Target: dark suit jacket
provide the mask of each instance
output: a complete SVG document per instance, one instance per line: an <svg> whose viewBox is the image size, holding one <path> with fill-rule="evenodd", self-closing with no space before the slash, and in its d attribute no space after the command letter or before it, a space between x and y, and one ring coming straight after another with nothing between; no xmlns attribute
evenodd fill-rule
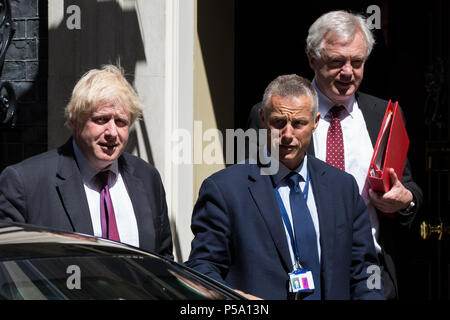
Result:
<svg viewBox="0 0 450 320"><path fill-rule="evenodd" d="M195 236L190 256L186 264L196 270L233 288L267 299L288 299L288 273L292 271L292 265L280 211L275 196L271 177L260 173L260 167L256 164L237 164L214 174L203 182L197 203L194 208L191 227ZM325 163L311 156L307 160L319 218L320 229L322 294L324 299L383 299L382 291L368 289L366 281L368 277L367 267L378 263L371 235L369 217L365 204L360 196L356 182L352 176Z"/></svg>
<svg viewBox="0 0 450 320"><path fill-rule="evenodd" d="M71 138L61 147L25 160L17 164L5 168L0 177L0 219L5 220L55 228L60 230L88 234L93 234L93 230L89 208L81 176L74 155ZM172 257L172 242L164 190L160 176L155 168L141 159L129 154L125 153L119 159L119 168L127 188L137 220L140 247L145 250Z"/></svg>
<svg viewBox="0 0 450 320"><path fill-rule="evenodd" d="M379 216L380 222L379 237L379 241L383 251L382 259L382 263L387 272L385 282L386 296L390 298L398 297L398 291L395 267L394 259L398 256L398 251L402 249L398 247L398 242L395 236L398 232L399 226L409 226L413 221L423 202L423 196L421 188L413 181L410 164L407 158L401 182L407 189L411 191L415 199L416 207L412 212L405 214L398 212L395 219L386 217L380 214ZM360 109L361 109L372 144L375 145L384 116L388 102L373 96L359 92L355 94ZM251 110L247 124L248 128L258 129L263 127L259 115L259 110L263 104L257 103ZM306 153L314 155L314 150L313 139Z"/></svg>

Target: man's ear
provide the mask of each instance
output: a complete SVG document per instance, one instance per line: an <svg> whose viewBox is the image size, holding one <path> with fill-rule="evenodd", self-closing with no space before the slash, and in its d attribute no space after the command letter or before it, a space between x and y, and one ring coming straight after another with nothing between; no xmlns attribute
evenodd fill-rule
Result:
<svg viewBox="0 0 450 320"><path fill-rule="evenodd" d="M313 133L317 128L319 123L320 117L320 112L317 112L316 118L314 120L314 126Z"/></svg>
<svg viewBox="0 0 450 320"><path fill-rule="evenodd" d="M265 118L264 113L264 108L260 108L259 111L259 115L261 122L262 123L264 128L266 128Z"/></svg>
<svg viewBox="0 0 450 320"><path fill-rule="evenodd" d="M316 60L311 53L308 53L307 56L309 64L311 68L311 69L315 70L315 64Z"/></svg>

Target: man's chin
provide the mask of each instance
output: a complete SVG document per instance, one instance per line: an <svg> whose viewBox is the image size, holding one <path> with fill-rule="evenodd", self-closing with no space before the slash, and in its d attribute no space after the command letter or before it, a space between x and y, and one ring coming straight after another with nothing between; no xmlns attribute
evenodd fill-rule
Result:
<svg viewBox="0 0 450 320"><path fill-rule="evenodd" d="M95 166L101 169L103 169L107 167L117 160L120 155L121 154L112 153L114 154L107 154L103 153L101 154L96 156L95 162Z"/></svg>
<svg viewBox="0 0 450 320"><path fill-rule="evenodd" d="M303 159L303 157L300 158L300 157L288 154L290 155L281 156L280 154L279 161L288 168L292 170L298 167L302 161Z"/></svg>
<svg viewBox="0 0 450 320"><path fill-rule="evenodd" d="M351 95L355 93L355 89L354 86L350 86L346 87L336 87L333 91L334 100L335 100L338 102L342 102L347 100Z"/></svg>

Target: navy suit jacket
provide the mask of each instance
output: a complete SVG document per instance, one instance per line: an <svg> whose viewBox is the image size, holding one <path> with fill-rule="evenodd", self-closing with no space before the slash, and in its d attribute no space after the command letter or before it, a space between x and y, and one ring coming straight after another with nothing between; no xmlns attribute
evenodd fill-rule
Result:
<svg viewBox="0 0 450 320"><path fill-rule="evenodd" d="M397 237L402 226L410 226L414 220L423 203L423 194L421 189L413 180L410 163L407 158L401 180L403 185L412 192L416 204L415 209L406 214L398 212L395 219L389 218L381 214L379 216L379 242L382 247L383 253L382 257L383 261L382 263L390 279L386 279L385 283L386 295L390 298L398 297L398 293L397 280L394 260L398 257L401 250L399 246L400 241ZM360 92L356 92L355 97L363 115L372 144L375 145L382 123L387 106L388 101ZM259 115L259 110L262 106L261 102L252 107L247 124L247 128L251 128L258 129L263 128ZM307 153L311 155L315 155L313 141L311 140Z"/></svg>
<svg viewBox="0 0 450 320"><path fill-rule="evenodd" d="M87 200L81 176L74 155L71 138L61 147L27 159L17 164L5 168L0 177L0 219L4 220L54 228L65 231L75 232L93 235L93 228ZM136 217L138 227L140 248L172 258L172 242L164 190L160 176L155 168L141 159L129 154L125 153L118 158L119 167L128 191Z"/></svg>
<svg viewBox="0 0 450 320"><path fill-rule="evenodd" d="M267 299L288 299L288 273L292 271L292 264L280 211L275 196L271 177L260 173L260 167L256 164L238 164L218 172L205 180L202 185L197 203L194 208L191 227L195 237L192 243L192 250L186 265L233 288ZM308 155L308 167L319 219L320 230L322 295L324 299L383 299L382 291L368 288L366 279L372 274L366 272L368 266L378 264L370 229L369 216L364 202L360 196L356 182L352 176Z"/></svg>

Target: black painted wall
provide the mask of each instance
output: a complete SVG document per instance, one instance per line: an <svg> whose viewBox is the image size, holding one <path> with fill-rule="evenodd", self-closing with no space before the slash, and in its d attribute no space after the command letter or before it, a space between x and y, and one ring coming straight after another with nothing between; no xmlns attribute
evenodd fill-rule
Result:
<svg viewBox="0 0 450 320"><path fill-rule="evenodd" d="M0 172L6 166L47 150L47 62L48 58L47 41L47 23L48 19L47 8L47 0L10 0L12 17L15 25L16 32L7 52L2 73L0 77L1 81L7 81L12 84L18 100L17 111L17 121L14 128L4 125L0 125Z"/></svg>

